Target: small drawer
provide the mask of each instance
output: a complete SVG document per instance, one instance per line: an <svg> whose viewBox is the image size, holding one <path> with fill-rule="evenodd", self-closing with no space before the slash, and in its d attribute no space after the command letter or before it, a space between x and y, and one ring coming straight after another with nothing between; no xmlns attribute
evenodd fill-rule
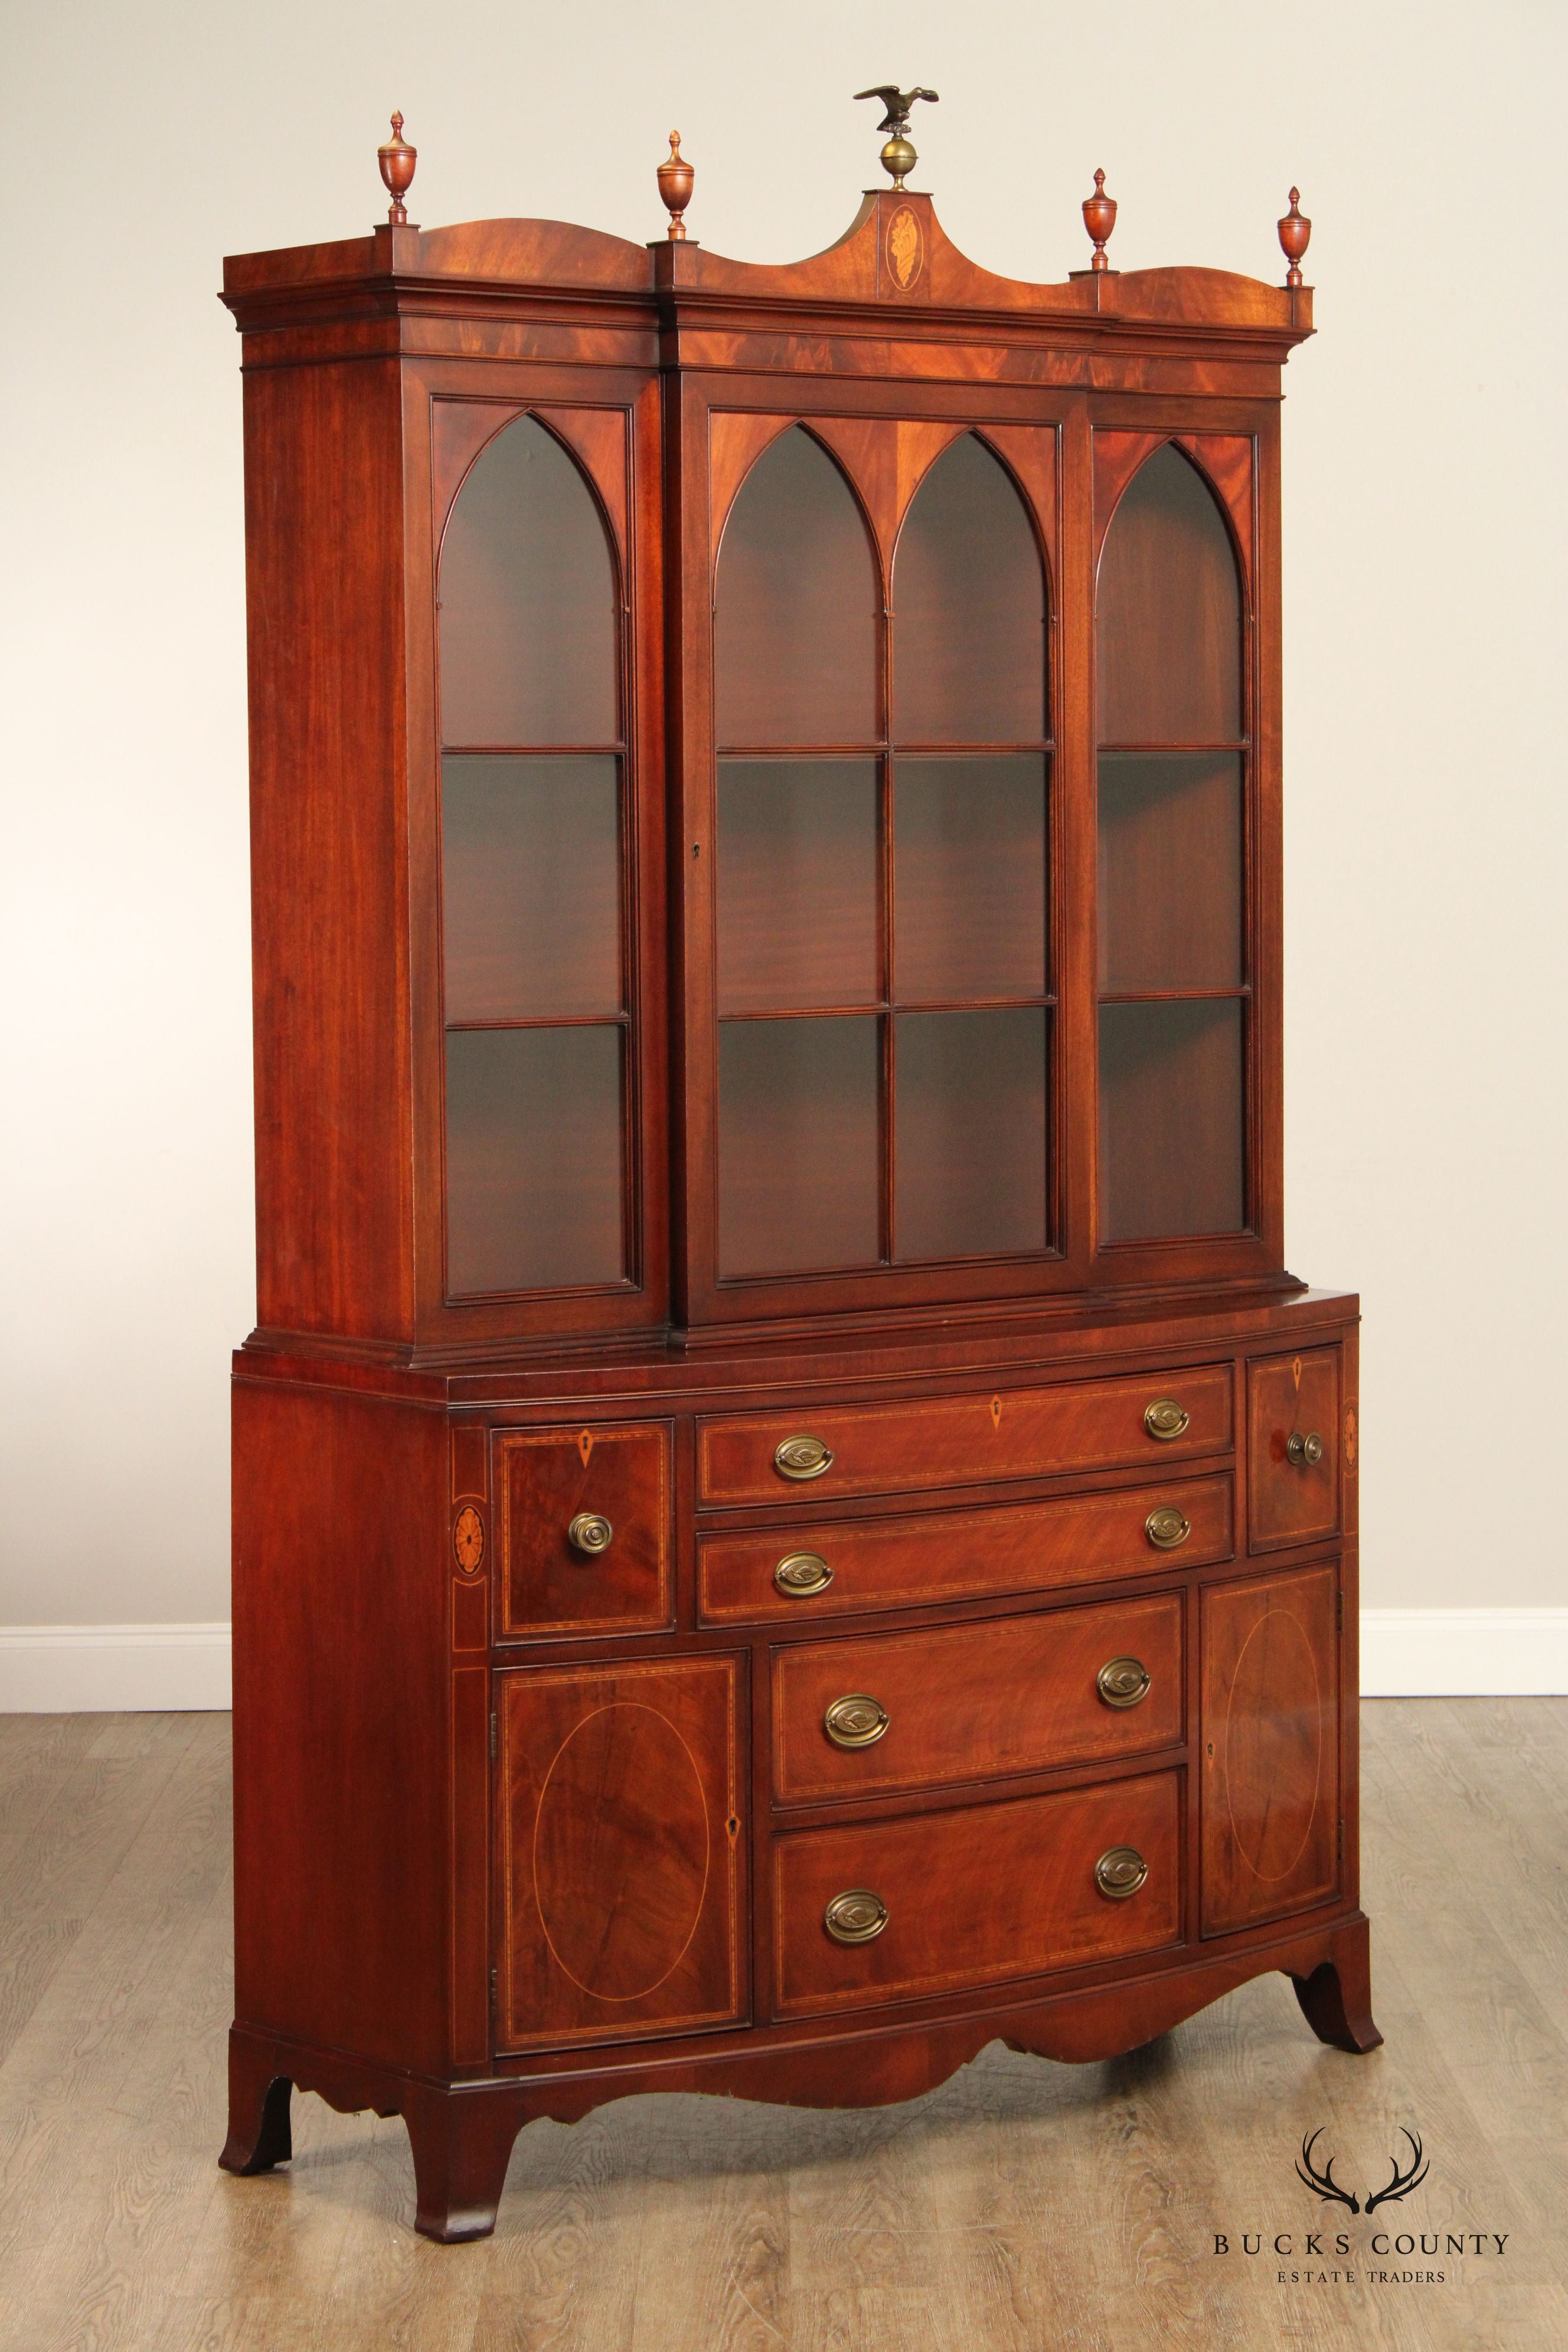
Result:
<svg viewBox="0 0 1568 2352"><path fill-rule="evenodd" d="M1331 1348L1288 1357L1256 1360L1248 1366L1248 1515L1251 1549L1258 1550L1335 1534L1339 1525L1340 1350Z"/></svg>
<svg viewBox="0 0 1568 2352"><path fill-rule="evenodd" d="M773 1664L773 1781L777 1799L798 1801L1026 1773L1058 1765L1135 1755L1180 1738L1183 1722L1183 1597L1169 1595L936 1630L789 1646L775 1651Z"/></svg>
<svg viewBox="0 0 1568 2352"><path fill-rule="evenodd" d="M501 1537L499 1568L500 1639L660 1629L672 1622L670 1580L671 1523L671 1439L668 1424L500 1433L495 1445Z"/></svg>
<svg viewBox="0 0 1568 2352"><path fill-rule="evenodd" d="M1226 1474L1035 1503L893 1518L805 1524L781 1533L704 1538L699 1543L700 1612L706 1623L808 1618L1083 1584L1152 1572L1164 1559L1182 1567L1226 1559L1233 1550L1231 1476Z"/></svg>
<svg viewBox="0 0 1568 2352"><path fill-rule="evenodd" d="M782 2015L904 1999L1084 1964L1173 1943L1180 1927L1180 1773L1165 1772L1085 1789L900 1820L783 1835L773 1841L777 2013Z"/></svg>
<svg viewBox="0 0 1568 2352"><path fill-rule="evenodd" d="M793 1412L703 1420L699 1430L699 1500L708 1507L774 1500L790 1492L812 1499L1040 1476L1221 1450L1231 1443L1231 1374L1226 1366L870 1407L810 1406Z"/></svg>

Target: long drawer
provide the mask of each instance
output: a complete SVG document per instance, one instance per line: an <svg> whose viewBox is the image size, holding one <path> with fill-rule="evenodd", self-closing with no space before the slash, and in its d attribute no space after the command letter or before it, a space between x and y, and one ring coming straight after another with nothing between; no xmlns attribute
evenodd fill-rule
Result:
<svg viewBox="0 0 1568 2352"><path fill-rule="evenodd" d="M1227 1366L867 1407L816 1405L785 1416L777 1412L702 1420L698 1432L698 1500L708 1507L771 1500L792 1490L820 1498L1037 1476L1183 1456L1228 1448L1232 1436L1232 1375Z"/></svg>
<svg viewBox="0 0 1568 2352"><path fill-rule="evenodd" d="M1183 1567L1227 1559L1233 1549L1231 1477L1223 1474L1032 1503L887 1518L805 1524L780 1532L709 1537L699 1539L699 1608L703 1622L716 1624L895 1608L986 1595L1041 1591L1152 1572L1164 1559Z"/></svg>
<svg viewBox="0 0 1568 2352"><path fill-rule="evenodd" d="M1183 1723L1183 1596L1166 1595L922 1632L786 1646L774 1653L773 1675L773 1779L775 1796L788 1802L1039 1771L1054 1765L1135 1755L1179 1738Z"/></svg>
<svg viewBox="0 0 1568 2352"><path fill-rule="evenodd" d="M774 1843L776 2013L783 2015L931 1994L1155 1948L1176 1940L1180 1924L1180 1773L1165 1772L1055 1794L898 1820L781 1835Z"/></svg>

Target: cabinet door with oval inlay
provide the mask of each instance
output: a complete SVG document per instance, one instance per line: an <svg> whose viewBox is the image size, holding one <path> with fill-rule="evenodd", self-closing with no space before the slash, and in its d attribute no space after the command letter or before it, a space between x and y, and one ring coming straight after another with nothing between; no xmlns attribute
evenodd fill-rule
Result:
<svg viewBox="0 0 1568 2352"><path fill-rule="evenodd" d="M1202 1596L1202 1735L1203 1751L1202 1907L1204 1933L1216 1934L1301 1908L1331 1895L1338 1883L1339 1837L1337 1565L1331 1565L1212 1588Z"/></svg>
<svg viewBox="0 0 1568 2352"><path fill-rule="evenodd" d="M519 1670L500 1676L499 1839L502 1906L497 2010L498 2046L507 2049L723 2025L742 2015L738 1661L710 1656L684 1663L625 1665L606 1672Z"/></svg>

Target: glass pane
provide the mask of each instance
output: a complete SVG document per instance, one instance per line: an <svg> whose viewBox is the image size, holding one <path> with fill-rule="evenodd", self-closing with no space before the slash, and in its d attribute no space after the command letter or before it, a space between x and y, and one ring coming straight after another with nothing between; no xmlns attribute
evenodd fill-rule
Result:
<svg viewBox="0 0 1568 2352"><path fill-rule="evenodd" d="M442 764L443 918L447 1021L610 1015L621 1010L619 808L616 758L447 757Z"/></svg>
<svg viewBox="0 0 1568 2352"><path fill-rule="evenodd" d="M482 452L463 484L445 531L439 577L441 729L444 742L454 745L609 745L617 740L617 614L610 550L594 498L573 458L536 420L522 416L508 426Z"/></svg>
<svg viewBox="0 0 1568 2352"><path fill-rule="evenodd" d="M999 462L970 434L954 442L927 475L910 507L899 540L893 581L894 739L900 741L1032 741L1045 737L1045 580L1031 526L1016 491Z"/></svg>
<svg viewBox="0 0 1568 2352"><path fill-rule="evenodd" d="M879 586L866 527L847 484L822 446L795 426L773 442L755 463L736 497L724 530L716 583L715 682L717 739L721 745L824 745L872 742L878 736L876 675Z"/></svg>
<svg viewBox="0 0 1568 2352"><path fill-rule="evenodd" d="M863 1005L879 1000L879 781L877 761L868 760L720 761L719 769L718 977L721 1012Z"/></svg>
<svg viewBox="0 0 1568 2352"><path fill-rule="evenodd" d="M879 1021L876 1016L731 1022L720 1026L720 1257L722 1276L785 1272L875 1263L879 1256Z"/></svg>
<svg viewBox="0 0 1568 2352"><path fill-rule="evenodd" d="M1192 465L1169 443L1142 466L1115 509L1101 553L1097 594L1100 740L1115 743L1215 742L1238 740L1244 731L1241 709L1241 611L1238 578L1228 530L1212 493Z"/></svg>
<svg viewBox="0 0 1568 2352"><path fill-rule="evenodd" d="M1037 1251L1046 1247L1047 1013L1042 1010L1006 1010L899 1014L895 1033L895 1255L900 1260Z"/></svg>
<svg viewBox="0 0 1568 2352"><path fill-rule="evenodd" d="M1243 980L1242 762L1238 754L1101 755L1099 761L1099 929L1100 986L1105 991L1128 992L1235 987Z"/></svg>
<svg viewBox="0 0 1568 2352"><path fill-rule="evenodd" d="M1037 996L1046 992L1046 766L1043 755L993 755L961 759L899 758L894 771L895 988L900 1002L948 1002L982 996Z"/></svg>
<svg viewBox="0 0 1568 2352"><path fill-rule="evenodd" d="M1100 1171L1101 1239L1112 1242L1239 1231L1244 1223L1242 1007L1237 1000L1104 1005L1100 1012Z"/></svg>
<svg viewBox="0 0 1568 2352"><path fill-rule="evenodd" d="M447 1288L453 1295L615 1283L625 1275L623 1201L622 1034L619 1025L450 1032L447 1038Z"/></svg>

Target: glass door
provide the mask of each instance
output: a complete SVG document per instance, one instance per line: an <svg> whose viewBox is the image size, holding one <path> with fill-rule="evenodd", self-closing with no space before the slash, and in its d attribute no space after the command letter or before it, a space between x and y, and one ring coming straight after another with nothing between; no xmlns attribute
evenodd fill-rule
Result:
<svg viewBox="0 0 1568 2352"><path fill-rule="evenodd" d="M819 442L795 426L775 438L751 470L732 507L722 542L714 610L715 721L718 758L716 952L719 1023L719 1259L721 1276L876 1265L883 1255L881 1160L883 966L880 669L882 596L871 540L845 478Z"/></svg>
<svg viewBox="0 0 1568 2352"><path fill-rule="evenodd" d="M891 770L893 1171L892 1255L899 1261L1044 1252L1049 1240L1047 1174L1050 976L1047 933L1047 774L1045 580L1032 530L1017 494L997 459L972 435L964 435L937 461L918 489L900 532L893 575Z"/></svg>
<svg viewBox="0 0 1568 2352"><path fill-rule="evenodd" d="M1142 460L1114 507L1100 561L1096 604L1099 866L1099 1228L1101 1245L1239 1233L1247 1225L1246 1124L1248 977L1244 915L1248 756L1241 582L1229 530L1208 484L1178 446L1167 441ZM1137 436L1096 434L1097 454L1116 467L1148 446Z"/></svg>
<svg viewBox="0 0 1568 2352"><path fill-rule="evenodd" d="M445 531L438 580L446 1121L447 1295L453 1298L610 1286L626 1278L626 1138L627 995L624 901L620 610L612 551L595 501L574 457L535 417L518 415L489 440L465 478Z"/></svg>
<svg viewBox="0 0 1568 2352"><path fill-rule="evenodd" d="M717 748L718 1276L731 1280L1039 1255L1051 1246L1049 835L1045 575L1030 518L1004 466L973 433L960 432L925 473L905 511L875 534L847 479L820 441L796 424L773 439L745 477L724 529L715 585L714 699ZM889 584L882 553L898 528Z"/></svg>

